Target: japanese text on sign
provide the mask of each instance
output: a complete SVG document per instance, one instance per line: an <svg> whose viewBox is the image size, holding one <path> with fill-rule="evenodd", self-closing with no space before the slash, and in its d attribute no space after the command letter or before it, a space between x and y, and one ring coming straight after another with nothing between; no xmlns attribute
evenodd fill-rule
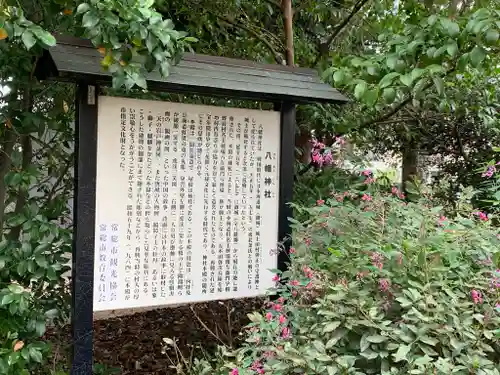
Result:
<svg viewBox="0 0 500 375"><path fill-rule="evenodd" d="M182 104L111 97L99 97L96 199L96 233L94 279L94 311L163 305L263 295L274 284L270 270L276 268L277 259L278 203L280 131L279 113L275 112Z"/></svg>

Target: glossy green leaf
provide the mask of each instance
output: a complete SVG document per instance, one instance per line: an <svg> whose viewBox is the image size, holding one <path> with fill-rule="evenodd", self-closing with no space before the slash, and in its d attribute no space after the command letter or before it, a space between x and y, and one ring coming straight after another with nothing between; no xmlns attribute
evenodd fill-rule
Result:
<svg viewBox="0 0 500 375"><path fill-rule="evenodd" d="M470 58L471 64L475 67L482 63L486 56L486 54L483 48L479 46L475 46L477 47L474 47L470 54Z"/></svg>
<svg viewBox="0 0 500 375"><path fill-rule="evenodd" d="M371 335L366 337L366 340L371 343L381 343L387 341L388 337L387 336L375 335Z"/></svg>
<svg viewBox="0 0 500 375"><path fill-rule="evenodd" d="M27 30L25 30L22 35L21 37L23 42L25 46L28 50L32 48L36 43L36 40L34 35L31 31Z"/></svg>
<svg viewBox="0 0 500 375"><path fill-rule="evenodd" d="M345 81L346 75L344 71L342 70L338 70L334 73L333 78L335 83L339 85L343 85Z"/></svg>
<svg viewBox="0 0 500 375"><path fill-rule="evenodd" d="M98 25L99 21L100 21L98 16L94 11L90 11L85 13L82 19L82 23L83 27L88 28L93 28Z"/></svg>
<svg viewBox="0 0 500 375"><path fill-rule="evenodd" d="M409 345L401 345L396 353L393 355L394 359L395 362L399 362L406 359L407 354L410 352L411 348L411 346Z"/></svg>
<svg viewBox="0 0 500 375"><path fill-rule="evenodd" d="M410 87L411 86L413 82L413 78L412 78L411 74L404 74L406 75L402 75L398 78L400 78L401 83L408 87Z"/></svg>
<svg viewBox="0 0 500 375"><path fill-rule="evenodd" d="M362 81L363 82L359 82L355 87L354 92L354 96L359 100L362 98L366 91L368 87L366 82Z"/></svg>
<svg viewBox="0 0 500 375"><path fill-rule="evenodd" d="M434 85L439 95L442 96L444 93L444 83L441 77L437 76L435 76L431 78L433 79Z"/></svg>
<svg viewBox="0 0 500 375"><path fill-rule="evenodd" d="M82 3L78 5L76 13L77 15L85 13L90 10L90 5L87 3Z"/></svg>
<svg viewBox="0 0 500 375"><path fill-rule="evenodd" d="M396 90L392 88L385 88L383 92L383 96L385 100L388 103L393 103L396 97Z"/></svg>
<svg viewBox="0 0 500 375"><path fill-rule="evenodd" d="M497 29L493 28L492 28L488 30L485 37L487 42L491 44L492 44L496 43L499 39L499 32Z"/></svg>
<svg viewBox="0 0 500 375"><path fill-rule="evenodd" d="M400 76L400 74L396 72L392 72L387 74L380 80L379 84L380 88L385 88L391 85L392 85L393 81L395 78Z"/></svg>

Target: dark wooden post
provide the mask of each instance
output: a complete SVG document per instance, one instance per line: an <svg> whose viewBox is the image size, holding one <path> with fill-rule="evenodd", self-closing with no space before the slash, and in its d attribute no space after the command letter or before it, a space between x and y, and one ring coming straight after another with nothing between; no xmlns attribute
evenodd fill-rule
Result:
<svg viewBox="0 0 500 375"><path fill-rule="evenodd" d="M72 270L72 295L73 299L72 322L73 347L71 375L92 375L93 365L93 293L95 230L96 177L97 163L97 130L98 108L98 86L79 81L77 88L76 99L75 154L74 230L73 237Z"/></svg>
<svg viewBox="0 0 500 375"><path fill-rule="evenodd" d="M292 202L293 196L294 170L295 153L294 144L295 134L296 112L295 104L291 102L285 101L279 106L281 123L280 165L279 208L278 239L280 241L284 240L284 250L278 254L278 269L284 272L287 268L287 263L289 259L289 249L291 245L291 229L289 220L293 215L293 210L288 204Z"/></svg>

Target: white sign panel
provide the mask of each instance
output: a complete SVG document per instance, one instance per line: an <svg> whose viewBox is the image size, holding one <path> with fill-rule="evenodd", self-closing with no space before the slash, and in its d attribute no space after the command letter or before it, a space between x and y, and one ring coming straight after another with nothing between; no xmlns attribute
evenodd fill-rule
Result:
<svg viewBox="0 0 500 375"><path fill-rule="evenodd" d="M110 97L99 97L96 199L96 232L94 278L94 311L153 306L262 295L274 284L270 270L277 267L278 200L279 176L280 121L278 112L216 107Z"/></svg>

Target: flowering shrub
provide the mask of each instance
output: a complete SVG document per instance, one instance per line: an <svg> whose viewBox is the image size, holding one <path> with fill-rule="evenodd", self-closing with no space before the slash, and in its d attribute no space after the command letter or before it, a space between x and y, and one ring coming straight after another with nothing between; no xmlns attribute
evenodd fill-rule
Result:
<svg viewBox="0 0 500 375"><path fill-rule="evenodd" d="M232 352L222 351L218 364L198 363L197 373L235 375L271 374L275 375L310 374L470 374L499 375L500 339L500 268L494 261L500 242L488 218L474 213L454 218L443 217L440 207L432 207L429 198L412 203L403 201L397 188L386 194L377 191L377 184L370 184L370 189L339 194L333 193L329 198L321 199L312 207L294 207L307 219L302 222L294 222L294 248L291 252L291 269L275 276L277 299L270 302L267 311L252 313L244 346Z"/></svg>

